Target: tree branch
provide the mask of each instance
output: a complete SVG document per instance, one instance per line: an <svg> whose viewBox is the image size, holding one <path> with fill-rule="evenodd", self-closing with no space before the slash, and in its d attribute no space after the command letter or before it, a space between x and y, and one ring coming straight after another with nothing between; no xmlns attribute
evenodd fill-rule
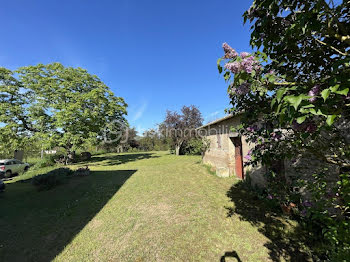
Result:
<svg viewBox="0 0 350 262"><path fill-rule="evenodd" d="M24 128L28 130L29 131L35 132L39 132L39 130L32 127L30 127L28 123L24 117L19 116L17 117L22 123Z"/></svg>
<svg viewBox="0 0 350 262"><path fill-rule="evenodd" d="M275 82L271 84L276 85L282 85L284 86L293 85L291 86L296 85L298 84L295 82Z"/></svg>
<svg viewBox="0 0 350 262"><path fill-rule="evenodd" d="M345 52L345 53L334 47L316 38L314 38L317 42L321 44L330 48L340 54L344 56L348 56L349 54Z"/></svg>

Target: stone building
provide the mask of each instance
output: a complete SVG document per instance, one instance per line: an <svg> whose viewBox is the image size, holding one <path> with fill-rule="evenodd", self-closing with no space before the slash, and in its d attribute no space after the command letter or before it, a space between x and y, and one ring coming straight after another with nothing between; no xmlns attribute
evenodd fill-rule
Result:
<svg viewBox="0 0 350 262"><path fill-rule="evenodd" d="M253 146L252 144L247 144L245 137L240 137L238 133L232 130L240 124L241 114L237 114L235 115L229 115L217 120L202 126L198 129L201 136L208 139L210 143L209 148L204 154L203 159L203 164L208 164L216 169L216 174L222 177L235 176L240 179L243 179L249 175L252 184L264 187L267 185L263 174L267 172L267 167L259 166L252 169L252 167L244 167L244 163L248 161L245 157ZM301 174L304 179L311 179L313 174L323 163L318 160L314 157L309 155L295 155L294 161L286 160L281 163L275 163L283 173L287 182L291 178ZM335 166L328 165L329 169L330 170L335 173L340 173Z"/></svg>
<svg viewBox="0 0 350 262"><path fill-rule="evenodd" d="M241 179L244 179L246 173L250 171L247 167L244 167L245 157L250 149L250 145L246 142L244 137L240 137L237 132L231 130L240 124L240 114L236 115L229 115L200 127L199 131L201 135L209 140L210 144L209 148L205 153L203 157L203 162L216 168L217 175L225 177L230 176L235 176Z"/></svg>

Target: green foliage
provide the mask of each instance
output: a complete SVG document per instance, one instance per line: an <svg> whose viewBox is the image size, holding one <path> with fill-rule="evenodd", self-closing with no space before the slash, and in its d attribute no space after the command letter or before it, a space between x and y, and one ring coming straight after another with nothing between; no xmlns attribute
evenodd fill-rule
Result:
<svg viewBox="0 0 350 262"><path fill-rule="evenodd" d="M137 148L130 148L129 147L128 152L132 153L133 152L140 152L141 150Z"/></svg>
<svg viewBox="0 0 350 262"><path fill-rule="evenodd" d="M160 123L160 131L163 136L169 139L171 147L175 149L175 154L179 155L182 144L192 138L197 136L196 129L202 125L203 120L202 115L199 109L196 106L192 105L190 106L182 106L180 115L177 111L171 111L167 110L165 119L161 125Z"/></svg>
<svg viewBox="0 0 350 262"><path fill-rule="evenodd" d="M164 151L169 150L169 139L167 138L162 134L161 134L159 130L153 129L149 129L143 133L143 136L138 139L138 149L144 151Z"/></svg>
<svg viewBox="0 0 350 262"><path fill-rule="evenodd" d="M335 170L342 170L349 167L350 141L348 135L350 131L350 77L350 36L350 7L348 1L337 2L320 0L304 1L255 0L252 6L244 15L244 19L252 23L251 47L263 50L250 54L239 55L225 43L224 47L225 55L218 62L219 71L229 84L228 91L232 106L229 112L242 112L242 125L237 131L255 146L250 154L251 160L246 164L251 165L263 164L272 169L276 162L294 158L317 159L322 167L330 166ZM349 236L349 215L340 210L348 210L350 199L344 196L341 200L330 202L325 191L334 187L332 180L341 183L337 193L340 197L349 192L345 185L349 184L349 177L339 172L322 171L318 174L316 169L315 180L305 179L304 182L309 191L313 192L311 202L318 203L317 209L313 209L313 215L307 217L309 223L322 229L316 236L318 242L324 242L323 250L319 250L319 254L335 261L340 257L345 257L349 249L349 240L343 236ZM299 205L298 194L294 194L293 189L299 178L290 178L291 181L279 181L278 172L268 172L268 186L272 199L282 204L294 203ZM324 247L331 246L329 250Z"/></svg>
<svg viewBox="0 0 350 262"><path fill-rule="evenodd" d="M296 188L299 184L295 181L287 182L285 177L283 173L279 173L272 171L274 170L269 170L265 175L268 186L266 189L266 199L270 200L275 203L279 205L288 205L292 204L293 206L298 204L301 200L301 196L298 191L290 190L290 188Z"/></svg>
<svg viewBox="0 0 350 262"><path fill-rule="evenodd" d="M35 163L33 167L30 168L34 170L35 170L46 167L54 166L55 164L55 163L52 157L46 157L42 159L41 159Z"/></svg>
<svg viewBox="0 0 350 262"><path fill-rule="evenodd" d="M181 149L181 154L188 155L202 155L207 149L209 145L209 141L205 139L199 138L193 138L188 141L184 143Z"/></svg>
<svg viewBox="0 0 350 262"><path fill-rule="evenodd" d="M204 166L209 174L214 175L216 175L216 171L215 167L212 166L208 164L204 164Z"/></svg>
<svg viewBox="0 0 350 262"><path fill-rule="evenodd" d="M226 194L234 179L220 179L207 173L200 163L200 156L187 156L177 157L165 152L155 152L144 158L138 158L141 154L108 154L93 160L94 172L88 177L68 179L69 183L44 192L37 192L34 187L16 180L24 177L14 177L16 182L9 184L5 194L0 196L1 214L1 236L0 261L44 261L53 260L69 262L95 260L106 261L111 260L111 253L117 251L115 261L139 261L141 253L143 261L156 261L159 253L155 249L162 249L161 261L219 261L226 251L234 247L242 261L279 261L271 258L271 254L279 254L293 250L300 254L300 250L290 245L289 235L281 235L277 233L287 231L281 222L288 225L294 222L277 216L276 221L271 221L271 215L264 213L264 207L260 200L250 200L247 190L237 189L233 191L234 199L229 198ZM115 241L113 245L105 244L115 238L128 240L136 222L146 226L140 226L131 241ZM186 228L178 240L169 245L173 238L183 228L174 219L184 221ZM234 208L238 210L232 217L227 218L229 208ZM242 210L254 220L243 221L247 216L242 216ZM270 237L265 231L267 225L270 229ZM159 236L164 236L166 241L159 241ZM293 261L309 261L299 260L292 256ZM236 261L228 257L225 261ZM125 159L122 164L117 159ZM268 218L260 221L261 217ZM145 245L145 238L149 244Z"/></svg>
<svg viewBox="0 0 350 262"><path fill-rule="evenodd" d="M346 261L346 258L350 257L350 179L350 173L343 173L335 180L330 181L327 174L328 170L325 170L314 175L313 183L307 183L308 188L312 194L312 200L315 201L307 205L303 203L300 208L304 214L304 222L306 227L315 232L315 231L319 233L319 235L315 234L314 238L318 239L321 234L325 240L322 252L327 251L327 255L331 258L331 261Z"/></svg>
<svg viewBox="0 0 350 262"><path fill-rule="evenodd" d="M68 168L59 168L48 172L44 174L38 175L32 178L32 184L37 187L39 191L52 189L53 188L63 183L66 177L67 177L73 174L73 171Z"/></svg>
<svg viewBox="0 0 350 262"><path fill-rule="evenodd" d="M0 67L0 108L1 122L6 125L2 129L7 132L0 132L0 137L2 141L7 137L11 137L20 147L27 139L36 141L43 149L61 146L69 152L78 148L84 143L89 142L97 144L98 140L102 138L104 129L111 123L116 121L125 122L126 105L123 99L114 95L110 90L97 76L89 74L86 70L79 68L65 67L57 62L52 64L22 67L14 72Z"/></svg>

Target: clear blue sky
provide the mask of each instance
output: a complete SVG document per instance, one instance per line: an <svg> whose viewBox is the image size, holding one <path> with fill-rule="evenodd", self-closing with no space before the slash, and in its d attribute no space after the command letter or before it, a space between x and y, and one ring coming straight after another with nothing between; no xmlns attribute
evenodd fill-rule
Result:
<svg viewBox="0 0 350 262"><path fill-rule="evenodd" d="M215 60L223 54L221 47L223 42L227 42L238 51L250 51L249 42L249 24L243 25L242 13L248 9L252 1L182 0L118 0L113 1L71 0L67 1L57 0L29 1L3 0L0 9L0 20L2 27L0 46L0 65L12 69L22 66L44 63L60 62L67 66L82 67L99 76L113 91L116 95L124 97L129 106L128 111L128 121L140 130L153 127L164 119L166 109L177 110L183 106L193 104L199 106L206 122L224 115L224 109L228 106L227 87L223 79L218 73Z"/></svg>

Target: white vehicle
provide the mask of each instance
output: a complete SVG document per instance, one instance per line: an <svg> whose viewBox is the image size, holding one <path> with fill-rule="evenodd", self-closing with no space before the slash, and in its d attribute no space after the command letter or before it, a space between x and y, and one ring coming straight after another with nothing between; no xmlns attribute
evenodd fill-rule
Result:
<svg viewBox="0 0 350 262"><path fill-rule="evenodd" d="M18 160L14 159L6 159L4 160L0 160L0 178L3 177L10 177L14 174L19 174L19 173L27 171L29 169L29 165L28 163L24 163Z"/></svg>

